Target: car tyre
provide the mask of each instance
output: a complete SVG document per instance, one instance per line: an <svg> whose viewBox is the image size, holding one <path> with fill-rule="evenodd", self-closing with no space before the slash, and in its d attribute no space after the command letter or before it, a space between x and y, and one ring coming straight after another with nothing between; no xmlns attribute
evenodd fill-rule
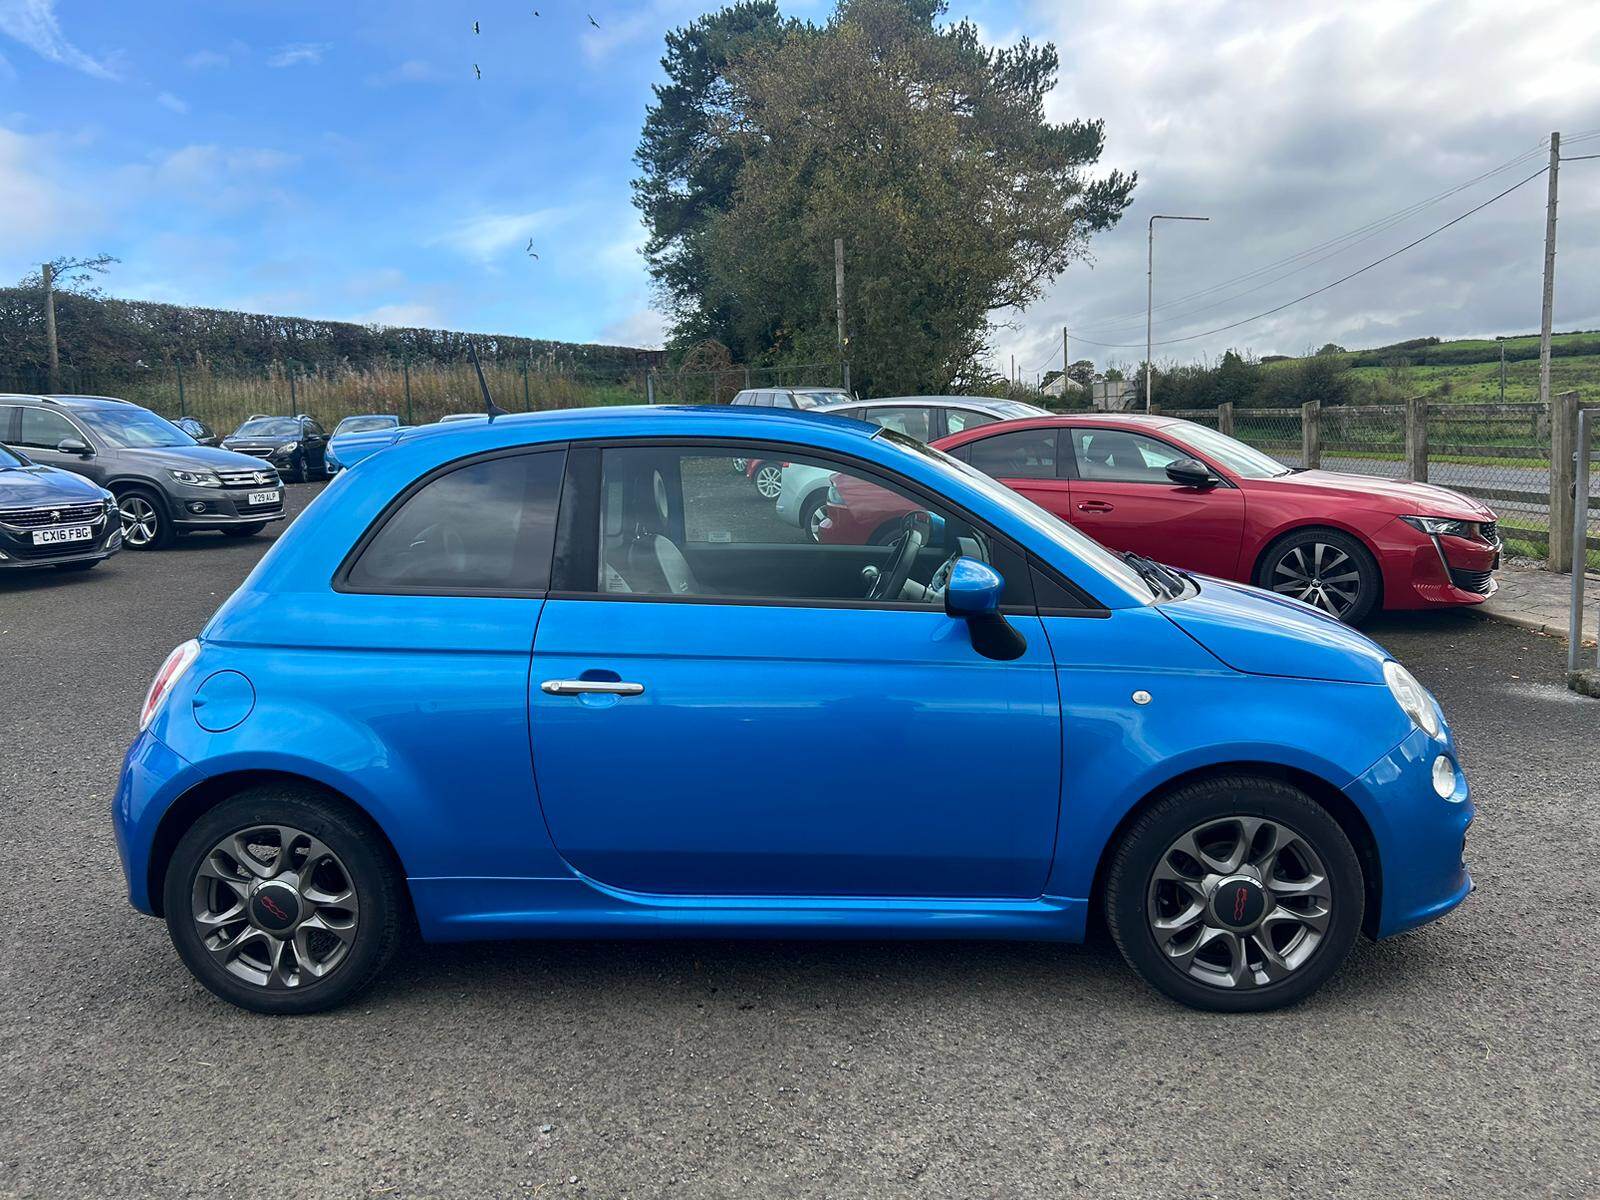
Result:
<svg viewBox="0 0 1600 1200"><path fill-rule="evenodd" d="M119 493L117 498L122 520L124 544L130 549L139 551L161 549L170 545L175 535L173 523L162 500L154 492L141 488L132 488Z"/></svg>
<svg viewBox="0 0 1600 1200"><path fill-rule="evenodd" d="M223 527L221 531L227 537L240 539L249 538L261 532L265 527L265 522L253 522L251 523Z"/></svg>
<svg viewBox="0 0 1600 1200"><path fill-rule="evenodd" d="M799 525L809 542L820 543L820 526L825 517L824 511L827 500L826 490L819 489L808 497L801 508Z"/></svg>
<svg viewBox="0 0 1600 1200"><path fill-rule="evenodd" d="M775 462L763 462L756 469L752 477L752 481L758 493L765 499L776 501L782 492L782 465Z"/></svg>
<svg viewBox="0 0 1600 1200"><path fill-rule="evenodd" d="M1371 613L1381 593L1381 573L1370 552L1356 538L1335 529L1315 528L1297 531L1275 542L1262 557L1256 575L1257 586L1310 603L1347 624L1355 625Z"/></svg>
<svg viewBox="0 0 1600 1200"><path fill-rule="evenodd" d="M1297 1003L1323 984L1345 961L1362 927L1366 891L1361 863L1347 835L1330 813L1301 790L1278 779L1241 775L1198 781L1166 795L1140 814L1115 847L1106 877L1104 911L1108 930L1127 962L1151 987L1192 1008L1220 1012L1268 1011ZM1234 867L1231 859L1242 843L1245 857ZM1184 844L1204 852L1190 856Z"/></svg>
<svg viewBox="0 0 1600 1200"><path fill-rule="evenodd" d="M273 785L243 792L207 811L178 839L162 886L165 918L176 950L199 982L220 998L253 1012L287 1016L337 1008L372 983L392 957L410 917L401 875L375 825L313 790ZM267 909L296 923L277 937L257 917L277 921ZM230 923L225 917L235 903L241 915ZM249 854L254 864L240 864L239 854Z"/></svg>

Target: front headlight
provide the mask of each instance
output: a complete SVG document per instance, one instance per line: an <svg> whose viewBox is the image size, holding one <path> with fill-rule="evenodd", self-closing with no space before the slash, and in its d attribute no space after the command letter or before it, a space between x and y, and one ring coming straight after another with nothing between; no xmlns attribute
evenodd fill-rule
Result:
<svg viewBox="0 0 1600 1200"><path fill-rule="evenodd" d="M1478 537L1477 523L1465 520L1420 516L1401 516L1401 520L1429 536L1441 536Z"/></svg>
<svg viewBox="0 0 1600 1200"><path fill-rule="evenodd" d="M1399 706L1417 727L1436 738L1441 734L1442 726L1438 705L1427 691L1408 671L1394 660L1384 662L1383 670L1386 684Z"/></svg>
<svg viewBox="0 0 1600 1200"><path fill-rule="evenodd" d="M298 448L299 444L297 441L292 441L279 447L278 453L287 454L293 453Z"/></svg>
<svg viewBox="0 0 1600 1200"><path fill-rule="evenodd" d="M173 478L180 482L193 486L212 488L221 487L222 483L219 477L214 473L209 471L193 471L174 469L169 472Z"/></svg>

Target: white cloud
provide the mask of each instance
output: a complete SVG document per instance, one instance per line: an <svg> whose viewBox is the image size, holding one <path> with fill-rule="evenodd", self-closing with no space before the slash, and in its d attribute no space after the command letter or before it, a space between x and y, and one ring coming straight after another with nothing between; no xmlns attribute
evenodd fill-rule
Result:
<svg viewBox="0 0 1600 1200"><path fill-rule="evenodd" d="M459 220L450 228L430 240L429 244L448 246L479 262L487 262L514 249L521 250L529 238L535 239L535 251L540 252L537 236L565 218L568 214L563 209L547 208L523 213L485 213Z"/></svg>
<svg viewBox="0 0 1600 1200"><path fill-rule="evenodd" d="M192 70L201 70L221 68L227 67L230 63L230 56L225 53L208 49L201 49L190 54L183 60L186 67Z"/></svg>
<svg viewBox="0 0 1600 1200"><path fill-rule="evenodd" d="M274 68L282 68L300 65L319 65L324 56L332 47L332 43L290 43L280 47L269 56L266 61L267 66Z"/></svg>
<svg viewBox="0 0 1600 1200"><path fill-rule="evenodd" d="M55 0L0 0L0 31L31 49L45 59L101 79L114 80L118 75L109 65L90 56L69 42L61 30L55 14Z"/></svg>
<svg viewBox="0 0 1600 1200"><path fill-rule="evenodd" d="M189 106L186 102L169 92L163 91L156 97L157 103L175 113L182 115L189 113Z"/></svg>
<svg viewBox="0 0 1600 1200"><path fill-rule="evenodd" d="M429 62L418 59L411 59L400 63L393 68L367 76L366 81L369 86L384 86L433 83L446 79L445 73Z"/></svg>
<svg viewBox="0 0 1600 1200"><path fill-rule="evenodd" d="M607 324L601 331L600 338L603 343L650 349L660 348L664 344L667 325L665 315L650 309L640 309Z"/></svg>
<svg viewBox="0 0 1600 1200"><path fill-rule="evenodd" d="M45 138L31 137L0 127L0 229L6 230L6 252L20 254L32 261L49 248L43 244L46 238L68 232L78 234L95 222L95 216L75 189L61 185L55 177L50 145Z"/></svg>

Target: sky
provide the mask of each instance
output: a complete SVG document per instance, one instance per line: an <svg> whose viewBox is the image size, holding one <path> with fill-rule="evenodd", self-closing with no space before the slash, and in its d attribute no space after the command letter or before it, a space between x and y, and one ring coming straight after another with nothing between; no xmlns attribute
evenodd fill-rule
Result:
<svg viewBox="0 0 1600 1200"><path fill-rule="evenodd" d="M633 154L667 32L712 7L706 0L485 0L481 2L220 0L204 5L118 0L0 0L0 281L20 278L44 258L109 253L121 260L102 283L112 295L312 317L656 347L664 333L639 250L644 235L630 200ZM1311 291L1421 236L1540 169L1547 133L1561 129L1573 155L1600 153L1600 6L1579 3L1388 0L1327 4L1112 0L951 0L951 17L971 17L991 44L1051 40L1062 55L1061 81L1046 105L1051 118L1101 117L1107 125L1102 168L1139 171L1133 207L1026 312L996 313L994 364L1028 376L1060 365L1061 328L1073 331L1072 357L1122 365L1143 359L1147 217L1154 213L1208 215L1207 223L1157 225L1156 360L1201 361L1231 347L1257 354L1302 352L1331 340L1354 348L1422 335L1469 336L1538 329L1545 197L1543 176L1359 278L1272 316L1211 333ZM1600 328L1600 159L1562 164L1556 328ZM789 0L787 15L824 19L826 0Z"/></svg>

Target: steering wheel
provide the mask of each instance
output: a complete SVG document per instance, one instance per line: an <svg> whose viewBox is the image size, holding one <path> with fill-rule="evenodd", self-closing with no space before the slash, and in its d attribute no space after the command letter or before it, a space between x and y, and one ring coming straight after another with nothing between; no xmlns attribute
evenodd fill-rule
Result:
<svg viewBox="0 0 1600 1200"><path fill-rule="evenodd" d="M918 556L930 540L932 528L930 515L925 511L918 510L907 514L904 519L901 533L891 545L888 561L866 597L870 601L899 600Z"/></svg>
<svg viewBox="0 0 1600 1200"><path fill-rule="evenodd" d="M948 586L950 576L955 564L962 555L959 549L946 559L935 572L928 583L926 590L928 595L934 597L940 597Z"/></svg>

